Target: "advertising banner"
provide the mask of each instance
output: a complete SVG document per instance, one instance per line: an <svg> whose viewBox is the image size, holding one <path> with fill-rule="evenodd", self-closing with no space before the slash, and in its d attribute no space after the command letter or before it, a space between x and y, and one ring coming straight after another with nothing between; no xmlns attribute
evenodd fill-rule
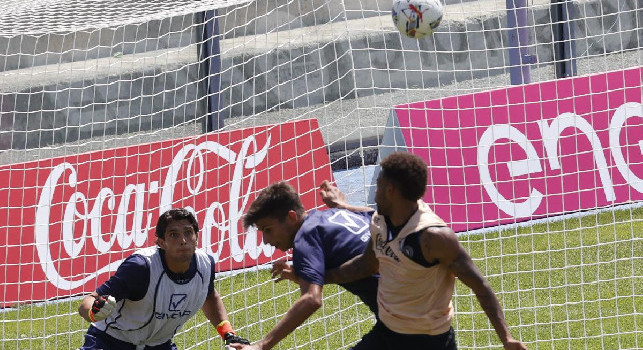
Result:
<svg viewBox="0 0 643 350"><path fill-rule="evenodd" d="M253 229L245 231L242 224L242 215L261 189L273 182L285 179L301 192L304 206L308 209L324 205L317 195L316 187L325 179L333 180L328 155L316 119L207 134L201 136L98 151L0 167L0 248L4 257L0 270L0 306L68 296L91 291L104 282L123 260L137 249L153 245L155 241L154 229L159 215L170 208L185 207L194 212L200 225L199 247L216 259L218 272L255 266L279 258L282 254L263 242L260 233Z"/></svg>
<svg viewBox="0 0 643 350"><path fill-rule="evenodd" d="M394 150L405 150L421 156L428 163L429 177L424 199L457 232L643 200L643 117L641 101L643 68L638 68L514 87L395 106L384 137L380 158Z"/></svg>

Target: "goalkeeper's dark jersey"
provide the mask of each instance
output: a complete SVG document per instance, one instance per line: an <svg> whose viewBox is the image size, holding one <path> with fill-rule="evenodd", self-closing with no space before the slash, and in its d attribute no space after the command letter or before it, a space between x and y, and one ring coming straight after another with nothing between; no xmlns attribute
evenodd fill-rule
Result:
<svg viewBox="0 0 643 350"><path fill-rule="evenodd" d="M324 283L325 271L336 267L362 253L367 245L370 237L369 226L373 212L353 212L341 209L330 209L321 211L311 211L306 217L294 240L293 255L293 268L299 277L311 283L322 286ZM365 279L340 285L357 296L377 315L377 290L378 276L371 276Z"/></svg>

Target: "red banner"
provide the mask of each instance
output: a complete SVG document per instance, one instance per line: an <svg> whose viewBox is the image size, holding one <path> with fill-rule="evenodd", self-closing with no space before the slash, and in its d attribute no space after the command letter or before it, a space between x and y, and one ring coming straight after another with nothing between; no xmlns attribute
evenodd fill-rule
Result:
<svg viewBox="0 0 643 350"><path fill-rule="evenodd" d="M137 249L155 244L154 230L159 214L173 207L187 207L195 213L201 229L199 233L200 248L214 257L220 272L253 266L280 258L282 254L263 242L259 233L253 229L243 232L242 215L261 189L274 181L287 180L300 191L305 208L323 206L315 188L325 179L333 180L326 147L315 119L284 124L258 127L62 157L0 167L0 215L4 222L0 223L0 247L5 258L0 268L0 305L9 306L14 304L68 296L91 291L104 282L123 260Z"/></svg>

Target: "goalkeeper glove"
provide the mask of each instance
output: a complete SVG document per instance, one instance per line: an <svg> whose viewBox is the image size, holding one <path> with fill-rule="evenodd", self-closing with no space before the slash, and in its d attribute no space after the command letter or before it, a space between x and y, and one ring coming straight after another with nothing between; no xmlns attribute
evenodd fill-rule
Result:
<svg viewBox="0 0 643 350"><path fill-rule="evenodd" d="M227 345L234 343L238 343L246 345L250 345L249 341L236 335L234 331L232 326L228 320L222 320L217 326L217 330L220 335Z"/></svg>
<svg viewBox="0 0 643 350"><path fill-rule="evenodd" d="M94 322L98 321L103 320L109 316L112 312L116 306L116 302L115 298L109 295L103 295L96 298L89 312L89 318Z"/></svg>
<svg viewBox="0 0 643 350"><path fill-rule="evenodd" d="M227 332L229 333L226 333L224 338L226 346L227 345L229 345L233 343L238 343L246 345L250 345L250 342L246 339L242 338L231 332Z"/></svg>

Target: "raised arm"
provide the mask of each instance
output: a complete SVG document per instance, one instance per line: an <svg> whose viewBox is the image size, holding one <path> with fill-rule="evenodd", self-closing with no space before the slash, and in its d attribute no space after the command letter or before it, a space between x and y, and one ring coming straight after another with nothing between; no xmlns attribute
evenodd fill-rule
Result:
<svg viewBox="0 0 643 350"><path fill-rule="evenodd" d="M357 206L349 204L346 199L345 194L339 190L336 186L330 184L330 182L325 179L319 187L319 193L323 201L329 208L333 208L344 209L354 212L369 212L374 210L370 207L362 206Z"/></svg>
<svg viewBox="0 0 643 350"><path fill-rule="evenodd" d="M379 264L374 252L372 240L369 240L368 244L363 253L355 257L336 268L327 270L325 277L325 282L337 284L346 283L362 279L377 273L379 270Z"/></svg>
<svg viewBox="0 0 643 350"><path fill-rule="evenodd" d="M252 350L265 350L270 349L298 327L318 309L322 306L322 286L302 280L300 282L301 296L291 307L275 327L261 340L253 345L243 346L238 344L232 345L235 349Z"/></svg>
<svg viewBox="0 0 643 350"><path fill-rule="evenodd" d="M498 300L488 281L481 273L473 262L469 254L459 242L454 232L450 229L446 227L433 227L426 230L421 237L422 252L427 261L433 261L438 260L440 264L447 266L454 274L457 277L475 293L477 299L493 326L505 349L518 350L526 350L526 346L519 341L514 339L511 334L506 323L502 309Z"/></svg>

